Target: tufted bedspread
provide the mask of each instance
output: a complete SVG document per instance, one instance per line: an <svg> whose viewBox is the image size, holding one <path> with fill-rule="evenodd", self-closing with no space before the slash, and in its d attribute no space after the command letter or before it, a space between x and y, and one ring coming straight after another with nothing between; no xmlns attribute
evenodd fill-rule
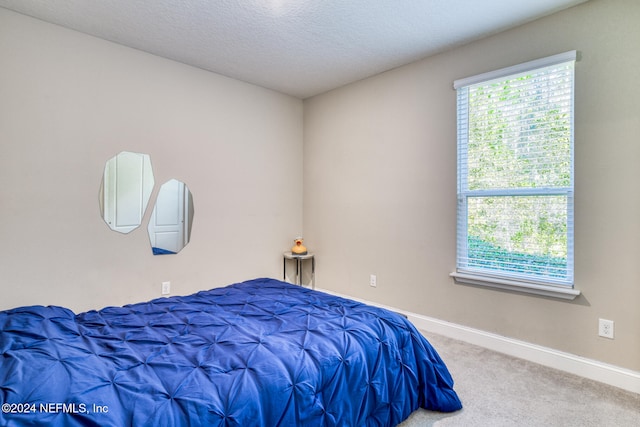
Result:
<svg viewBox="0 0 640 427"><path fill-rule="evenodd" d="M103 426L392 426L398 424L419 407L440 411L452 411L462 408L446 366L425 338L403 317L389 311L271 279L258 279L181 297L173 297L78 314L61 307L28 306L0 312L0 425Z"/></svg>

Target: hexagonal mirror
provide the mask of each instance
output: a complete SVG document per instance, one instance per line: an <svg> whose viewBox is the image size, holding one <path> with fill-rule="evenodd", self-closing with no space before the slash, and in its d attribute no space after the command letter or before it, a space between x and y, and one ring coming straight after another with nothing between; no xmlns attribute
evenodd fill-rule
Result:
<svg viewBox="0 0 640 427"><path fill-rule="evenodd" d="M154 178L149 155L140 153L123 151L106 162L99 195L101 215L104 220L112 230L122 233L128 233L141 225L154 185Z"/></svg>
<svg viewBox="0 0 640 427"><path fill-rule="evenodd" d="M179 252L189 243L194 212L193 199L190 191L184 183L178 180L173 179L161 185L148 227L148 231L153 254L160 255L175 254Z"/></svg>

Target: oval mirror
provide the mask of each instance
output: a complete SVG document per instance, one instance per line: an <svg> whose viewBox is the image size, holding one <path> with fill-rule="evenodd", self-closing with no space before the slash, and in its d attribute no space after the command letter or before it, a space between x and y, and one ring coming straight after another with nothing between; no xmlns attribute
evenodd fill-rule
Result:
<svg viewBox="0 0 640 427"><path fill-rule="evenodd" d="M173 179L161 185L148 227L148 231L152 250L154 255L176 254L189 243L194 212L192 196L188 188L183 182Z"/></svg>
<svg viewBox="0 0 640 427"><path fill-rule="evenodd" d="M149 155L145 154L123 151L106 162L100 192L100 208L103 219L112 230L122 233L128 233L140 226L154 186L154 178Z"/></svg>

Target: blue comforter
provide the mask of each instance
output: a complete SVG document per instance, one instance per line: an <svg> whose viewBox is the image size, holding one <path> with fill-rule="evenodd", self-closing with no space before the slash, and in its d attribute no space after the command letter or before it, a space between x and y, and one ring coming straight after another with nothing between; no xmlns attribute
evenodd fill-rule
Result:
<svg viewBox="0 0 640 427"><path fill-rule="evenodd" d="M461 408L450 374L435 350L405 318L392 312L271 279L258 279L183 297L174 297L78 314L61 307L28 306L0 312L0 426L36 425L61 426L316 426L394 426L419 407L440 411L453 411Z"/></svg>

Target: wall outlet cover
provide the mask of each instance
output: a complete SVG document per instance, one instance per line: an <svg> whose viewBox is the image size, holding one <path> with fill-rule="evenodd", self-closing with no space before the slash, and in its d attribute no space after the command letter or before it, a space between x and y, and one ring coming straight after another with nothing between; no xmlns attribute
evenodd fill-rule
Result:
<svg viewBox="0 0 640 427"><path fill-rule="evenodd" d="M162 289L161 291L162 295L166 295L170 294L170 282L168 281L166 282L162 282Z"/></svg>
<svg viewBox="0 0 640 427"><path fill-rule="evenodd" d="M599 319L599 336L611 339L614 339L614 321L605 319Z"/></svg>

